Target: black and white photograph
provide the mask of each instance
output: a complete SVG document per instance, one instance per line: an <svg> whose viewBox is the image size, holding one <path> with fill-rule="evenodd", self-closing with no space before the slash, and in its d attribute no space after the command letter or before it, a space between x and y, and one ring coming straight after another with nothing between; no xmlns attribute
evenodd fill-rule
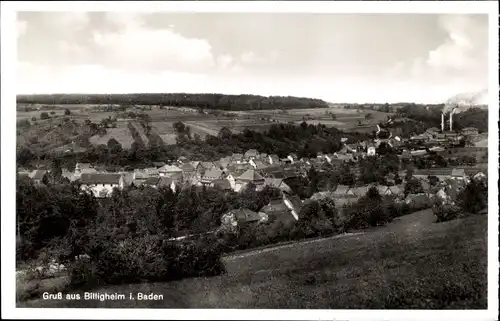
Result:
<svg viewBox="0 0 500 321"><path fill-rule="evenodd" d="M2 311L31 318L152 318L253 319L374 320L435 319L442 311L453 320L496 320L498 310L498 3L492 1L452 3L438 2L398 4L370 2L364 10L352 3L305 2L133 2L84 2L2 4Z"/></svg>

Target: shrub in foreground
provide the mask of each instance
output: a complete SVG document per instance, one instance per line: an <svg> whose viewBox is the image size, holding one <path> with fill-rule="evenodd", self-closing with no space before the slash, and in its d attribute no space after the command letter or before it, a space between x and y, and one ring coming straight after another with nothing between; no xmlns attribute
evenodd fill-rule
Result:
<svg viewBox="0 0 500 321"><path fill-rule="evenodd" d="M461 217L463 214L463 212L458 206L449 204L442 204L438 202L435 202L432 208L434 215L436 216L437 222L442 222L452 220Z"/></svg>
<svg viewBox="0 0 500 321"><path fill-rule="evenodd" d="M76 286L103 284L119 284L149 281L169 281L188 277L211 276L223 273L224 269L220 259L220 250L213 239L203 239L184 243L165 241L158 237L148 236L139 237L126 239L118 243L109 242L95 245L89 250L92 261L79 261L73 264L70 269L71 285Z"/></svg>

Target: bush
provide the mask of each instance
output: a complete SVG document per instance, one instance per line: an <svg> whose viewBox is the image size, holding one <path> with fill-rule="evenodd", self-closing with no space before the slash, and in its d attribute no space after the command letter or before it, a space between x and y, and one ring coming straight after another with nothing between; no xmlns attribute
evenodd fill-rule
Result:
<svg viewBox="0 0 500 321"><path fill-rule="evenodd" d="M220 257L221 250L214 239L204 239L193 242L175 243L161 240L158 236L146 236L128 238L118 243L109 242L102 242L89 249L92 258L90 262L79 261L73 264L70 270L71 285L76 286L102 284L122 284L149 281L164 281L175 280L187 277L212 276L222 274L224 270Z"/></svg>
<svg viewBox="0 0 500 321"><path fill-rule="evenodd" d="M442 204L438 202L436 202L432 207L434 215L436 216L437 220L437 222L442 222L452 220L461 217L463 213L460 208L454 205L448 204Z"/></svg>

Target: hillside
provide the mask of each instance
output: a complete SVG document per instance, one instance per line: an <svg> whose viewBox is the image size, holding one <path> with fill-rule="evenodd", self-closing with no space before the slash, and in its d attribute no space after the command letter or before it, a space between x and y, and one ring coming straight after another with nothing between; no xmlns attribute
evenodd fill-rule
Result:
<svg viewBox="0 0 500 321"><path fill-rule="evenodd" d="M192 308L323 309L485 309L487 305L487 216L477 216L441 223L434 223L434 218L430 209L402 217L385 227L380 227L364 233L348 234L324 239L310 240L262 250L256 250L229 256L224 259L227 271L225 275L208 278L196 278L164 283L147 283L113 286L95 289L96 292L119 293L140 292L164 294L164 301L78 301L34 300L17 304L23 307L132 308Z"/></svg>

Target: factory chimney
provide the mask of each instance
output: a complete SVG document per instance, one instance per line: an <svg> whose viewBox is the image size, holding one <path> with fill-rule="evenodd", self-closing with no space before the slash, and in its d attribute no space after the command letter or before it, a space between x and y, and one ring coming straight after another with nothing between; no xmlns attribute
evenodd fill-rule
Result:
<svg viewBox="0 0 500 321"><path fill-rule="evenodd" d="M445 130L445 117L444 113L441 113L441 132L444 132Z"/></svg>

